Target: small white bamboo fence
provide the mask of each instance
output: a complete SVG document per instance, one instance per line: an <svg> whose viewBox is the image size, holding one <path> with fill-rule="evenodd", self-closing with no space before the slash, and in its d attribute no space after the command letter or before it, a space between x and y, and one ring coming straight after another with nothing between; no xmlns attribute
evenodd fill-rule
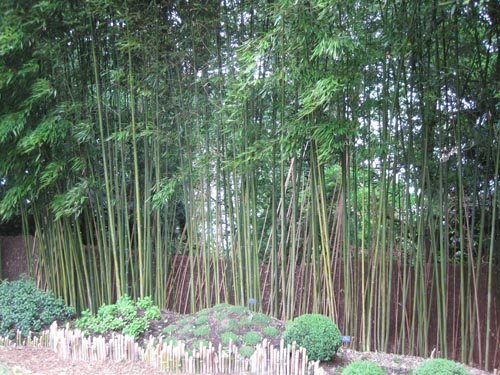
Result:
<svg viewBox="0 0 500 375"><path fill-rule="evenodd" d="M231 343L227 348L215 347L210 343L207 347L202 346L189 352L183 342L174 343L165 343L150 337L144 346L140 346L132 337L114 334L107 340L103 337L85 337L82 331L65 328L60 328L54 323L49 330L45 331L39 336L30 335L24 339L19 332L14 340L0 337L0 345L7 346L37 346L50 348L61 357L66 359L92 361L110 360L117 361L143 361L170 374L203 374L207 375L224 374L297 375L325 375L324 370L319 366L319 362L309 361L305 348L298 348L294 345L285 345L282 339L279 347L275 347L265 340L257 346L253 355L248 358L240 354L237 347Z"/></svg>

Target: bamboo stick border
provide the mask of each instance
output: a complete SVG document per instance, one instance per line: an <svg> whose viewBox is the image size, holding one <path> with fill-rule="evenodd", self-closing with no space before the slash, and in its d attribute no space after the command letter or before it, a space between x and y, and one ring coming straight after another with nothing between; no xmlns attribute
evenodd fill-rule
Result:
<svg viewBox="0 0 500 375"><path fill-rule="evenodd" d="M171 374L220 374L299 375L325 375L324 371L319 365L319 361L310 361L304 348L294 345L286 345L282 339L279 347L275 347L266 340L257 345L255 353L249 359L240 354L236 345L230 343L226 349L219 344L216 348L210 342L208 347L201 347L191 352L187 350L184 342L166 343L151 336L142 347L133 337L116 334L107 339L102 336L94 337L86 337L82 331L75 329L70 329L68 324L65 328L60 328L54 322L49 330L45 330L38 336L30 335L23 337L19 331L14 339L0 338L0 346L23 346L46 347L51 348L61 358L74 360L95 361L111 360L116 361L142 361L154 367Z"/></svg>

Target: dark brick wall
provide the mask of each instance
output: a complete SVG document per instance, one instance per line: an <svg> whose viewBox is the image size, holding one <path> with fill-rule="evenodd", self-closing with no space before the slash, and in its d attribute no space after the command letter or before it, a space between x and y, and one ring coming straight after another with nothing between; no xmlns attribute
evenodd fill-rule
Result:
<svg viewBox="0 0 500 375"><path fill-rule="evenodd" d="M22 275L28 273L28 266L24 240L22 236L2 236L0 239L0 279L6 279L13 280L17 279Z"/></svg>

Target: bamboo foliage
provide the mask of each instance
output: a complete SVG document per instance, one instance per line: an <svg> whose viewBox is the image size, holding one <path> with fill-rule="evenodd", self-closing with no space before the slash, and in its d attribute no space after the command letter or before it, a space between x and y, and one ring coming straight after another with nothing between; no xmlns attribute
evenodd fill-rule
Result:
<svg viewBox="0 0 500 375"><path fill-rule="evenodd" d="M202 5L198 2L122 2L96 0L88 2L35 1L19 7L7 0L0 30L0 143L5 152L0 161L0 214L6 218L19 213L27 235L33 233L38 252L30 262L33 276L79 309L111 302L124 293L134 296L153 295L158 303L187 313L222 301L249 305L283 319L312 311L330 315L359 348L428 355L432 349L461 360L490 364L499 344L492 338L497 297L494 291L498 233L498 11L495 2L358 2L225 1Z"/></svg>

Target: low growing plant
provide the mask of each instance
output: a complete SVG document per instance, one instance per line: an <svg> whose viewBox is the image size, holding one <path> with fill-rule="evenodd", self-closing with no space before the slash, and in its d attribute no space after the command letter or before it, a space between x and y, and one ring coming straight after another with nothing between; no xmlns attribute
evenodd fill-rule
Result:
<svg viewBox="0 0 500 375"><path fill-rule="evenodd" d="M263 325L267 325L271 323L272 319L270 316L261 313L257 313L253 315L251 319L252 322L255 323Z"/></svg>
<svg viewBox="0 0 500 375"><path fill-rule="evenodd" d="M208 323L209 321L209 320L208 316L204 315L202 315L197 318L196 317L195 324L198 325L204 325Z"/></svg>
<svg viewBox="0 0 500 375"><path fill-rule="evenodd" d="M208 326L198 326L200 327L196 327L193 331L193 334L198 337L207 336L210 334L210 327Z"/></svg>
<svg viewBox="0 0 500 375"><path fill-rule="evenodd" d="M163 342L167 344L168 345L175 345L177 344L179 340L176 337L170 336L163 338Z"/></svg>
<svg viewBox="0 0 500 375"><path fill-rule="evenodd" d="M341 344L341 335L339 330L335 324L326 316L318 314L306 314L298 317L287 324L284 335L285 342L288 344L295 342L300 346L305 348L310 359L314 361L318 360L323 361L327 361L333 358Z"/></svg>
<svg viewBox="0 0 500 375"><path fill-rule="evenodd" d="M239 341L239 337L234 333L230 331L228 332L224 332L221 336L221 340L224 345L229 345L230 342L234 343L232 344L237 344Z"/></svg>
<svg viewBox="0 0 500 375"><path fill-rule="evenodd" d="M149 320L145 317L136 317L127 324L125 326L121 332L125 335L131 336L136 338L146 331L149 326Z"/></svg>
<svg viewBox="0 0 500 375"><path fill-rule="evenodd" d="M63 301L54 297L53 292L46 292L37 288L33 282L27 279L22 279L15 281L4 281L0 283L0 336L6 336L13 337L16 331L20 330L23 335L27 335L31 332L39 332L55 321L64 321L73 317L75 313L74 309L65 305Z"/></svg>
<svg viewBox="0 0 500 375"><path fill-rule="evenodd" d="M435 359L431 359L426 361L414 370L413 374L416 375L470 375L471 373L467 370L460 364L450 360L437 358Z"/></svg>
<svg viewBox="0 0 500 375"><path fill-rule="evenodd" d="M245 345L243 345L239 350L239 354L247 358L251 357L254 353L255 352L255 348L251 346Z"/></svg>
<svg viewBox="0 0 500 375"><path fill-rule="evenodd" d="M280 332L276 327L270 326L271 327L267 327L263 328L263 333L267 336L271 337L272 338L277 337L280 333Z"/></svg>
<svg viewBox="0 0 500 375"><path fill-rule="evenodd" d="M358 360L360 361L355 361L350 364L342 371L342 375L385 375L386 373L380 366L372 362L363 360Z"/></svg>
<svg viewBox="0 0 500 375"><path fill-rule="evenodd" d="M252 331L245 333L243 336L243 340L247 345L252 346L253 346L261 342L262 341L262 337L259 332L253 331Z"/></svg>
<svg viewBox="0 0 500 375"><path fill-rule="evenodd" d="M135 301L125 294L114 304L101 306L95 316L88 310L83 311L81 317L75 322L76 327L89 334L97 333L102 334L110 331L114 331L137 338L148 329L151 320L157 320L161 318L161 313L159 307L153 304L152 298L148 297Z"/></svg>
<svg viewBox="0 0 500 375"><path fill-rule="evenodd" d="M203 340L198 340L192 343L192 349L200 350L203 347L209 347L209 342L207 340L201 339Z"/></svg>

